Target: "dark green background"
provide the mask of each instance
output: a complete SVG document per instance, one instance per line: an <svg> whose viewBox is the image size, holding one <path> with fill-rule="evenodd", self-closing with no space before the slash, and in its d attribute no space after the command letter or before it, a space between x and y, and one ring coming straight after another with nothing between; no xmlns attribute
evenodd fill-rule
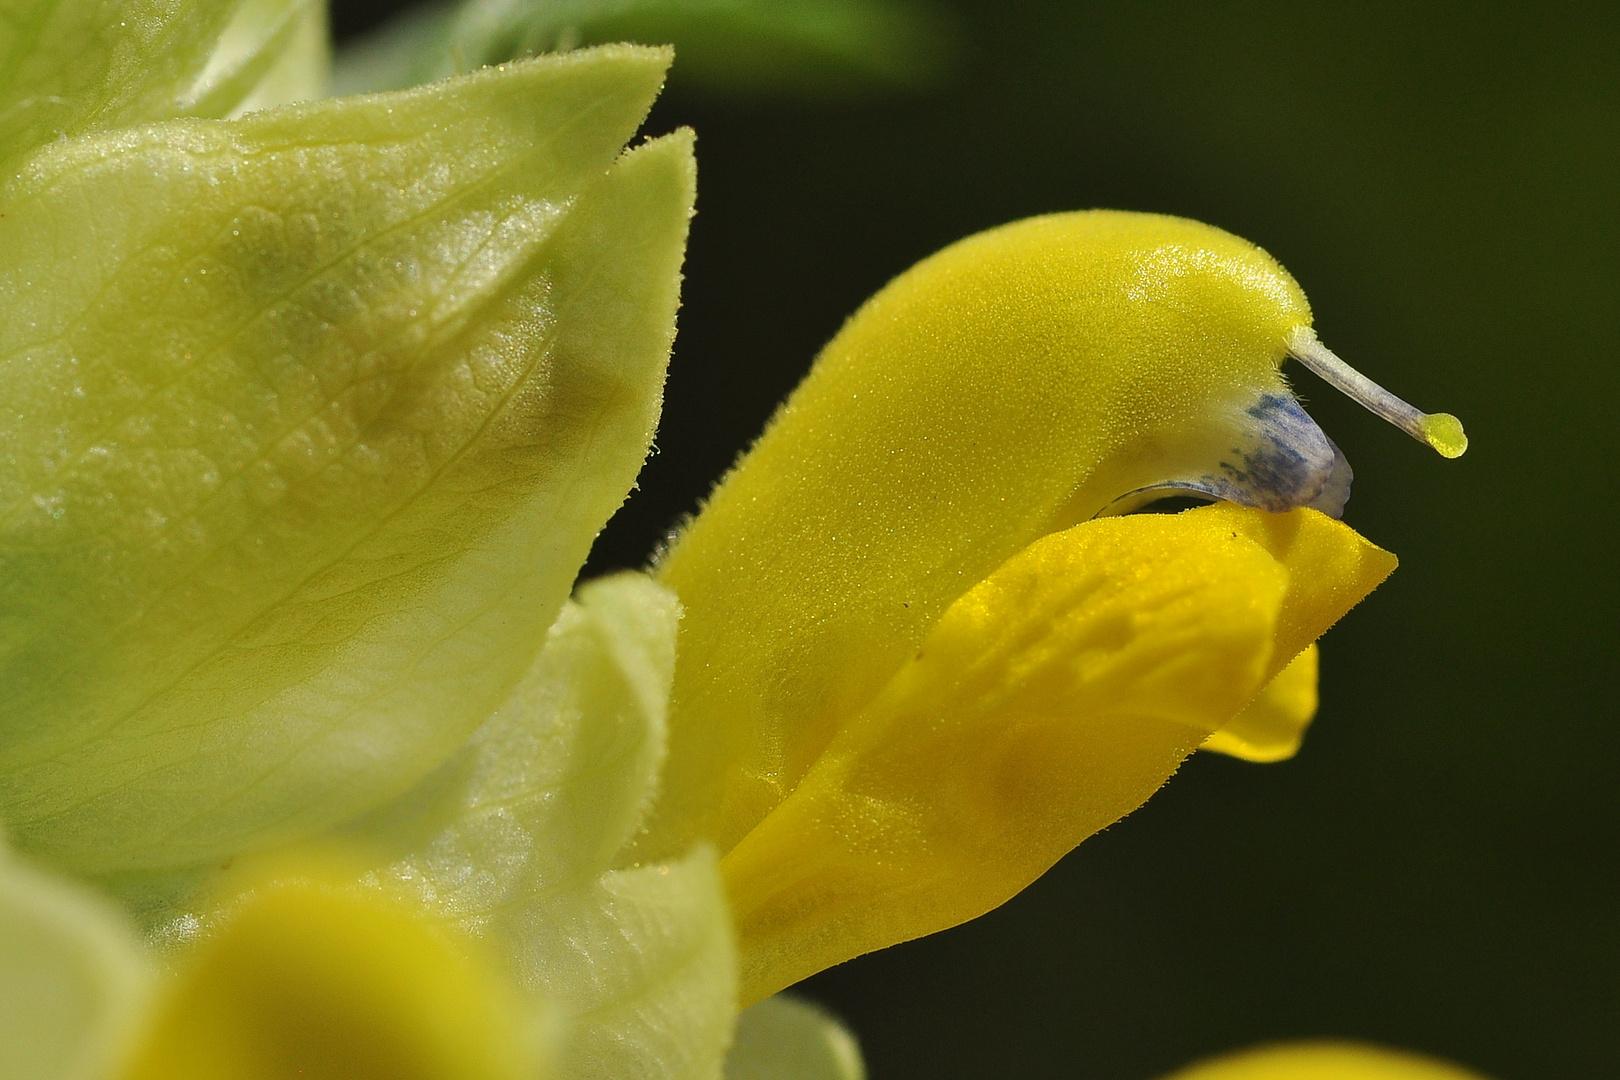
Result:
<svg viewBox="0 0 1620 1080"><path fill-rule="evenodd" d="M805 989L843 1014L861 1037L874 1078L1037 1077L1146 1080L1198 1056L1260 1040L1323 1035L1372 1039L1448 1056L1505 1080L1620 1076L1620 911L1613 868L1619 835L1613 484L1616 393L1619 5L1584 4L1016 3L957 3L965 49L953 80L933 92L821 104L723 102L683 89L678 73L649 130L689 123L699 131L700 199L660 452L593 557L594 569L635 564L746 443L844 317L891 276L930 251L982 227L1045 211L1100 206L1171 212L1213 222L1267 247L1307 288L1325 342L1417 405L1461 415L1474 442L1466 458L1448 464L1300 373L1297 382L1358 472L1348 520L1403 559L1397 575L1325 639L1322 713L1297 761L1265 767L1200 755L1145 808L1088 843L1017 900L976 923L824 972Z"/></svg>

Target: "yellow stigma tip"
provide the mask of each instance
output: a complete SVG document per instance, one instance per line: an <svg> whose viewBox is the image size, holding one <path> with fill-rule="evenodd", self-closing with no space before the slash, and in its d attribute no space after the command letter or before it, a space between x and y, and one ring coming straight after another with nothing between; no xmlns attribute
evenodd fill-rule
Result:
<svg viewBox="0 0 1620 1080"><path fill-rule="evenodd" d="M1463 455L1468 445L1468 440L1460 420L1450 413L1436 413L1424 416L1420 422L1425 441L1439 453L1449 459L1454 459Z"/></svg>

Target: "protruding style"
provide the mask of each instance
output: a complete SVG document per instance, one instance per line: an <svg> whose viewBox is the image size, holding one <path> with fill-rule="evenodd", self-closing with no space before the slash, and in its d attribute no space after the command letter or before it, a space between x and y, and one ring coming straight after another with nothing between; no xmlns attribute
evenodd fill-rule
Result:
<svg viewBox="0 0 1620 1080"><path fill-rule="evenodd" d="M1319 341L1312 327L1302 326L1293 330L1288 343L1289 354L1350 398L1449 459L1460 457L1467 449L1468 441L1459 418L1447 413L1424 413L1358 372Z"/></svg>

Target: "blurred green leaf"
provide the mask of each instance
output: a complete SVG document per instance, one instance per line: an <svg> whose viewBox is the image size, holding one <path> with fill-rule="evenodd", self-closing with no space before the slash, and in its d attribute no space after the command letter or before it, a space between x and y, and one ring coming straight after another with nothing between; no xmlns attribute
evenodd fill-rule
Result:
<svg viewBox="0 0 1620 1080"><path fill-rule="evenodd" d="M201 116L237 116L262 108L325 97L330 84L330 50L327 38L325 6L320 0L246 0L225 30L207 65L187 95L187 114Z"/></svg>
<svg viewBox="0 0 1620 1080"><path fill-rule="evenodd" d="M336 79L341 93L407 86L519 57L613 41L675 44L679 58L677 73L682 83L726 94L842 95L870 89L920 87L937 80L949 67L956 51L952 25L942 11L920 0L466 0L459 6L428 6L415 9L340 55Z"/></svg>
<svg viewBox="0 0 1620 1080"><path fill-rule="evenodd" d="M418 92L264 112L233 122L179 121L56 144L36 155L0 195L0 238L11 259L0 272L0 401L0 812L22 848L90 873L184 867L311 834L397 796L442 762L505 698L533 660L597 531L627 493L651 442L669 350L693 183L689 136L612 164L661 84L667 51L614 47L486 71Z"/></svg>
<svg viewBox="0 0 1620 1080"><path fill-rule="evenodd" d="M133 933L117 913L85 889L18 862L0 848L0 1080L101 1080L129 1041L145 1005L149 980Z"/></svg>
<svg viewBox="0 0 1620 1080"><path fill-rule="evenodd" d="M780 993L751 1006L740 1015L735 1040L725 1064L724 1080L864 1080L866 1073L855 1037L834 1017L810 1002Z"/></svg>

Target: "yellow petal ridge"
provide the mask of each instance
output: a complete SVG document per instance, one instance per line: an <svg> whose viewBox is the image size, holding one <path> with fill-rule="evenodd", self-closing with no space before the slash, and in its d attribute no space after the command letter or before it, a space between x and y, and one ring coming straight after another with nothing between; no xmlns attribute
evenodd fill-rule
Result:
<svg viewBox="0 0 1620 1080"><path fill-rule="evenodd" d="M1221 1056L1178 1071L1162 1080L1485 1080L1483 1075L1437 1059L1354 1042L1307 1042L1259 1047Z"/></svg>
<svg viewBox="0 0 1620 1080"><path fill-rule="evenodd" d="M1286 760L1296 754L1318 706L1319 647L1313 644L1297 656L1265 686L1257 697L1225 726L1213 733L1200 749L1224 754L1257 763L1268 763Z"/></svg>
<svg viewBox="0 0 1620 1080"><path fill-rule="evenodd" d="M437 931L395 904L320 876L272 883L245 899L215 937L205 943L170 988L151 1029L121 1080L276 1080L294 1076L320 1080L529 1080L535 1075L530 1036L525 1034L518 1008L501 978Z"/></svg>
<svg viewBox="0 0 1620 1080"><path fill-rule="evenodd" d="M1348 528L1312 510L1275 515L1226 506L1179 514L1098 519L1036 541L955 601L880 692L846 720L800 784L721 861L741 941L744 1004L759 999L831 964L976 917L1014 895L1082 840L1143 803L1193 750L1240 711L1297 654L1389 573L1394 560Z"/></svg>

